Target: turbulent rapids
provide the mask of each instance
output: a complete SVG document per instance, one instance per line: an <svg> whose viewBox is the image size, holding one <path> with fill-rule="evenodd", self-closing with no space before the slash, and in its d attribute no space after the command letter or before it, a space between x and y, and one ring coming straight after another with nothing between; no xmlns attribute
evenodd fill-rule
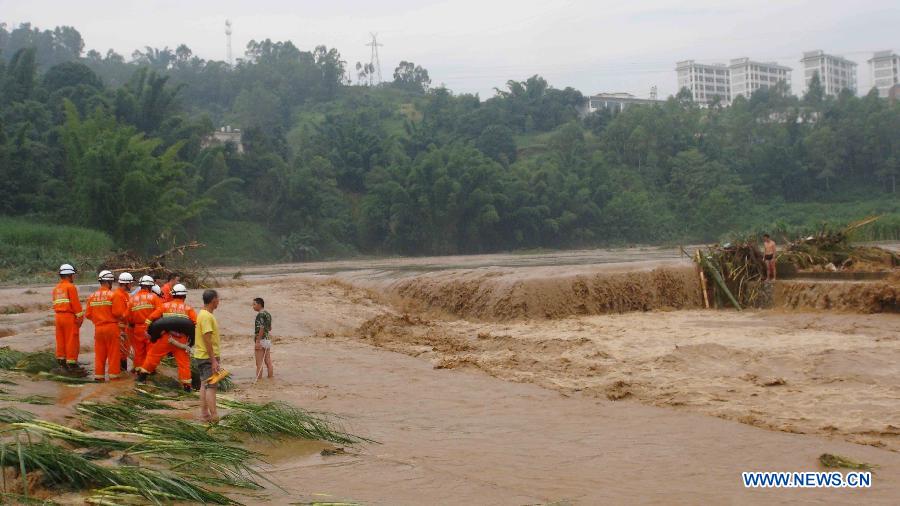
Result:
<svg viewBox="0 0 900 506"><path fill-rule="evenodd" d="M486 320L509 320L522 318L551 319L577 315L589 315L661 309L687 309L700 307L701 302L696 273L692 266L677 262L647 264L639 263L629 264L627 268L614 265L588 268L533 268L524 270L482 269L436 272L399 280L389 286L392 302L407 309L419 311L438 310L463 318Z"/></svg>

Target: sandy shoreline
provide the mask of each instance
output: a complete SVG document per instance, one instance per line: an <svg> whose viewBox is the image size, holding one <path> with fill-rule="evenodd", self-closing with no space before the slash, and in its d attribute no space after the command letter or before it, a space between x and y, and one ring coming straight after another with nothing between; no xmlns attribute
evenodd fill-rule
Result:
<svg viewBox="0 0 900 506"><path fill-rule="evenodd" d="M809 312L671 310L492 321L431 314L404 314L404 308L388 304L390 278L363 283L361 268L352 280L302 274L232 281L220 290L223 302L218 313L225 341L225 364L235 372L240 397L287 400L309 409L334 412L344 417L347 428L383 443L350 450L352 455L321 457L314 443L278 449L268 471L289 494L271 490L273 504L321 500L353 500L371 504L538 504L565 501L572 504L820 503L891 504L900 496L900 364L900 315ZM827 451L879 465L872 490L747 491L740 484L741 470L819 470L816 458ZM0 316L1 344L29 350L50 346L53 337L40 289L7 288L0 291L0 307L23 306L23 313ZM264 296L275 319L277 381L252 385L250 299ZM89 387L66 402L127 386L128 379L115 386ZM83 362L91 358L89 337L84 339ZM199 291L194 290L189 301L199 305ZM87 323L82 336L92 335Z"/></svg>

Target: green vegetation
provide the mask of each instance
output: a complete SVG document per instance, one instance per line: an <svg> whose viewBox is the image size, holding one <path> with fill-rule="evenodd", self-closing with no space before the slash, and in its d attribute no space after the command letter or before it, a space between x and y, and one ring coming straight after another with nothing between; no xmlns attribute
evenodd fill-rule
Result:
<svg viewBox="0 0 900 506"><path fill-rule="evenodd" d="M99 264L102 260L113 248L113 242L107 234L94 230L74 226L52 225L26 218L16 218L0 216L0 279L26 279L40 273L55 272L55 268L62 263L68 262L85 271Z"/></svg>
<svg viewBox="0 0 900 506"><path fill-rule="evenodd" d="M191 258L209 265L227 265L241 263L265 264L283 260L283 253L280 247L278 239L262 225L249 221L210 220L198 230L197 240L205 245L194 253Z"/></svg>
<svg viewBox="0 0 900 506"><path fill-rule="evenodd" d="M24 25L0 32L0 212L17 220L0 222L15 231L26 218L104 231L81 244L88 256L114 247L151 255L193 238L210 245L200 258L211 263L295 261L347 255L448 254L625 244L715 241L731 230L787 232L848 223L869 215L885 215L861 240L900 238L896 183L900 170L900 106L873 95L825 97L816 81L803 98L780 85L737 99L729 108L701 108L682 93L659 104L580 116L585 97L575 89L556 89L540 76L508 81L488 100L432 86L427 70L410 61L399 64L392 82L367 87L372 70L368 65L348 66L336 49L320 46L305 52L288 41L251 41L236 66L196 58L188 47L140 49L129 61L114 52L84 54L82 36L70 26L47 31ZM79 255L81 250L33 254L35 241L3 254L0 276L10 277L10 266L33 271ZM209 142L210 133L222 124L241 128L243 153L234 145Z"/></svg>
<svg viewBox="0 0 900 506"><path fill-rule="evenodd" d="M353 444L372 441L335 430L332 422L322 417L294 407L284 402L269 402L262 405L223 398L220 402L221 406L234 410L220 420L220 426L232 431L245 433L258 437L273 438L290 437L326 441L339 444Z"/></svg>
<svg viewBox="0 0 900 506"><path fill-rule="evenodd" d="M828 468L842 468L858 470L872 470L873 466L870 464L859 462L849 458L832 454L824 453L819 457L819 461L822 466Z"/></svg>
<svg viewBox="0 0 900 506"><path fill-rule="evenodd" d="M240 488L247 492L262 489L261 481L268 481L257 469L263 455L241 446L242 439L251 437L316 439L344 444L353 444L371 441L338 430L323 415L313 414L283 403L259 404L228 399L223 402L230 412L217 424L204 424L178 417L174 410L187 409L181 402L197 398L179 391L169 392L142 386L131 394L118 396L114 402L83 402L75 406L84 430L38 419L31 413L15 408L0 408L0 456L0 468L11 467L21 485L24 499L37 486L60 490L87 491L92 493L86 502L94 504L159 504L184 501L208 504L241 504L226 494ZM36 472L40 480L28 480ZM4 473L4 492L9 490Z"/></svg>

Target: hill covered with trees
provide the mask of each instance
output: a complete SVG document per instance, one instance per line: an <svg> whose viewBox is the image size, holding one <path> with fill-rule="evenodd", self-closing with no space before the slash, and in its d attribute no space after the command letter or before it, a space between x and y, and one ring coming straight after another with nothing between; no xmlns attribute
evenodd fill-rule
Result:
<svg viewBox="0 0 900 506"><path fill-rule="evenodd" d="M372 68L363 64L349 65L335 48L298 49L291 42L251 41L236 66L195 57L189 48L143 48L127 58L113 52L84 51L82 36L71 26L44 31L26 24L0 30L0 214L22 220L79 226L106 232L117 247L150 253L192 238L209 243L208 259L216 262L295 260L354 254L456 254L518 249L715 240L728 231L810 226L822 221L847 221L878 212L889 214L879 233L883 238L900 238L900 208L895 187L900 167L900 107L875 95L826 97L817 85L801 98L780 87L760 91L725 108L700 108L682 94L653 106L632 107L616 115L601 111L583 118L577 113L586 98L576 89L556 89L540 76L506 82L487 100L433 85L426 69L412 62L401 62L389 83L366 87ZM206 142L211 132L224 124L242 129L243 149Z"/></svg>

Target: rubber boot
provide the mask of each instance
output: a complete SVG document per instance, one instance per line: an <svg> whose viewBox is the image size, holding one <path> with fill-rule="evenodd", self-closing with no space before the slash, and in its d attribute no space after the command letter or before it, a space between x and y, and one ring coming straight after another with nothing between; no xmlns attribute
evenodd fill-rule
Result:
<svg viewBox="0 0 900 506"><path fill-rule="evenodd" d="M65 368L65 372L67 376L74 377L87 377L87 371L82 367L77 364L66 364Z"/></svg>
<svg viewBox="0 0 900 506"><path fill-rule="evenodd" d="M145 383L146 382L148 377L148 373L144 372L138 372L137 377L137 382L141 383Z"/></svg>

